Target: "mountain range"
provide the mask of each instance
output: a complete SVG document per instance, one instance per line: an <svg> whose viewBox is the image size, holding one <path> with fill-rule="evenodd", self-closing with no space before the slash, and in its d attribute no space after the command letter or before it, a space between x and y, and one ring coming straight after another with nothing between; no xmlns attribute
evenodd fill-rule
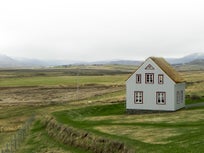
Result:
<svg viewBox="0 0 204 153"><path fill-rule="evenodd" d="M64 60L41 60L37 59L21 58L12 58L6 55L4 55L0 54L0 68L18 68L41 67L57 66L62 65L100 65L112 64L129 65L139 65L144 61L130 60L119 60L105 61L87 62L80 62ZM185 64L189 63L194 64L204 65L204 53L195 53L179 58L166 58L167 61L171 64Z"/></svg>

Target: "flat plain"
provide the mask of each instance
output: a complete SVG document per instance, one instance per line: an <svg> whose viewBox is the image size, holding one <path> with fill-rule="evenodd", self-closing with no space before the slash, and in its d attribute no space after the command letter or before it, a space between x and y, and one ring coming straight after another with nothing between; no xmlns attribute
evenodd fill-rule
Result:
<svg viewBox="0 0 204 153"><path fill-rule="evenodd" d="M125 82L128 77L136 68L133 66L107 65L109 66L73 66L64 68L36 69L28 69L0 70L0 150L9 141L11 137L24 123L32 114L35 114L35 120L26 139L18 151L19 153L34 152L42 153L47 152L90 152L82 148L74 147L70 145L66 145L61 142L51 138L41 122L45 117L50 116L54 117L60 123L80 130L84 130L103 137L107 137L116 141L122 142L137 152L202 152L203 148L203 133L204 128L203 121L204 108L200 108L184 109L174 113L151 114L135 115L127 115L125 112ZM186 91L186 103L191 103L204 102L204 70L186 70L180 72L187 84Z"/></svg>

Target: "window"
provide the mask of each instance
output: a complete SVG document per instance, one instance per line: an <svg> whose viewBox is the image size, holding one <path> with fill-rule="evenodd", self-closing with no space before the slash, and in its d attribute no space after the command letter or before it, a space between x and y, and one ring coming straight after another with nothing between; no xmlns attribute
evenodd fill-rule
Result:
<svg viewBox="0 0 204 153"><path fill-rule="evenodd" d="M137 84L141 83L141 74L136 74L136 83L139 83Z"/></svg>
<svg viewBox="0 0 204 153"><path fill-rule="evenodd" d="M166 93L164 92L156 92L156 103L159 105L165 105L166 103Z"/></svg>
<svg viewBox="0 0 204 153"><path fill-rule="evenodd" d="M177 91L176 96L176 100L178 104L181 103L183 103L184 99L183 95L184 97L184 93L182 89L181 91Z"/></svg>
<svg viewBox="0 0 204 153"><path fill-rule="evenodd" d="M158 84L163 84L164 82L164 75L163 74L159 74L158 77Z"/></svg>
<svg viewBox="0 0 204 153"><path fill-rule="evenodd" d="M137 104L143 104L143 92L141 91L135 91L134 94L134 103Z"/></svg>
<svg viewBox="0 0 204 153"><path fill-rule="evenodd" d="M184 100L184 96L183 98L184 94L183 90L181 90L181 102L182 104Z"/></svg>
<svg viewBox="0 0 204 153"><path fill-rule="evenodd" d="M154 74L152 73L146 73L145 76L145 83L148 84L153 84L154 82Z"/></svg>
<svg viewBox="0 0 204 153"><path fill-rule="evenodd" d="M154 67L150 64L148 64L145 69L146 70L154 70Z"/></svg>
<svg viewBox="0 0 204 153"><path fill-rule="evenodd" d="M180 95L179 91L177 91L176 96L176 100L179 105L180 102Z"/></svg>

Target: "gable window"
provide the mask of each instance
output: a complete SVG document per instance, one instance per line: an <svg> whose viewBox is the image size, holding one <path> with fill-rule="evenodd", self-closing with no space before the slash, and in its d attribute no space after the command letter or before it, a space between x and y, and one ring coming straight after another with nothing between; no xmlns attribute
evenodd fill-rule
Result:
<svg viewBox="0 0 204 153"><path fill-rule="evenodd" d="M158 77L158 84L163 84L164 82L164 75L163 74L159 74Z"/></svg>
<svg viewBox="0 0 204 153"><path fill-rule="evenodd" d="M161 105L165 105L166 103L166 93L164 92L156 92L156 104Z"/></svg>
<svg viewBox="0 0 204 153"><path fill-rule="evenodd" d="M139 84L141 83L141 74L136 74L136 83Z"/></svg>
<svg viewBox="0 0 204 153"><path fill-rule="evenodd" d="M146 70L154 70L154 67L150 64L148 64L145 69Z"/></svg>
<svg viewBox="0 0 204 153"><path fill-rule="evenodd" d="M134 94L134 103L137 104L143 104L143 91L135 91Z"/></svg>
<svg viewBox="0 0 204 153"><path fill-rule="evenodd" d="M145 73L145 83L148 84L153 84L154 82L154 74L152 73Z"/></svg>

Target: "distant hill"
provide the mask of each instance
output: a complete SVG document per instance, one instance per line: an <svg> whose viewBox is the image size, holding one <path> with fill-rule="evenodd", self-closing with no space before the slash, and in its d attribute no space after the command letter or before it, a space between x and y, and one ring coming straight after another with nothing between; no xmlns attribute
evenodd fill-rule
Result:
<svg viewBox="0 0 204 153"><path fill-rule="evenodd" d="M188 63L182 64L174 64L174 66L177 70L182 71L197 70L202 70L203 72L204 68L204 59L197 59L195 60L194 60Z"/></svg>
<svg viewBox="0 0 204 153"><path fill-rule="evenodd" d="M204 59L204 53L195 53L188 55L181 58L166 58L167 61L171 64L184 64L189 63L193 61L200 60ZM90 62L86 62L74 63L77 64L91 64L89 65L94 64L101 64L106 65L110 64L121 65L137 65L137 66L141 64L144 61L130 60L116 60L112 61L102 61L92 62L88 63Z"/></svg>
<svg viewBox="0 0 204 153"><path fill-rule="evenodd" d="M51 66L70 65L136 65L136 66L140 65L143 61L131 60L119 60L105 61L87 62L81 62L65 60L41 60L37 59L21 58L12 58L8 56L0 54L0 68L9 68L32 67L44 67ZM183 57L181 58L166 58L167 61L172 64L195 64L203 65L204 55L204 53L195 53Z"/></svg>
<svg viewBox="0 0 204 153"><path fill-rule="evenodd" d="M21 66L21 63L10 57L5 55L0 54L0 67L2 68L6 68L10 67L10 68L14 67L18 67Z"/></svg>
<svg viewBox="0 0 204 153"><path fill-rule="evenodd" d="M107 64L111 64L124 65L139 65L143 62L142 61L138 61L128 60L119 60L115 61L112 61Z"/></svg>
<svg viewBox="0 0 204 153"><path fill-rule="evenodd" d="M172 64L183 64L191 62L197 60L204 59L204 53L194 53L189 55L188 55L181 58L166 58L167 61Z"/></svg>
<svg viewBox="0 0 204 153"><path fill-rule="evenodd" d="M85 62L76 63L74 64L78 64L93 65L139 65L144 61L138 61L134 60L136 61L132 60L114 60L112 61L103 61L89 62L83 63Z"/></svg>
<svg viewBox="0 0 204 153"><path fill-rule="evenodd" d="M194 60L186 64L193 65L200 65L204 66L204 59L198 59Z"/></svg>

